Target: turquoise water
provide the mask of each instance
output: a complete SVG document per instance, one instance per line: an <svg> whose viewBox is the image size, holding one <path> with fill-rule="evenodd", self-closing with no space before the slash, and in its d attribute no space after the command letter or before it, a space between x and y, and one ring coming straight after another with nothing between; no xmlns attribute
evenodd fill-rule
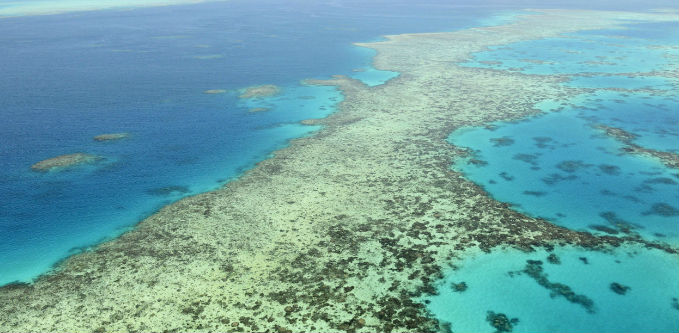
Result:
<svg viewBox="0 0 679 333"><path fill-rule="evenodd" d="M677 80L662 77L644 76L626 76L622 75L608 76L599 75L595 76L581 76L573 77L566 85L579 88L617 88L634 90L635 89L651 89L668 90L677 89Z"/></svg>
<svg viewBox="0 0 679 333"><path fill-rule="evenodd" d="M679 244L679 172L650 157L622 153L624 143L607 136L600 126L619 127L635 136L630 142L652 150L679 153L679 103L676 80L657 76L638 77L635 72L676 71L679 65L675 43L679 38L679 24L674 22L632 25L620 30L590 31L557 38L511 44L478 53L465 66L493 68L532 74L576 74L565 85L598 90L566 100L542 102L535 106L546 114L518 121L495 123L485 127L459 129L450 135L449 140L454 145L469 148L470 158L455 161L453 168L462 172L498 200L510 203L514 209L568 228L604 235L637 235L648 240L663 242L675 247ZM437 318L450 323L453 332L491 332L500 330L518 332L679 332L679 257L655 250L627 246L609 253L593 252L578 248L557 248L554 253L561 259L559 264L550 263L544 250L533 253L497 249L488 254L477 253L463 259L445 273L437 288L438 295L428 298L428 308ZM466 282L467 290L459 291L460 282Z"/></svg>
<svg viewBox="0 0 679 333"><path fill-rule="evenodd" d="M655 214L653 207L660 205L671 207L679 213L679 175L654 159L620 153L621 143L603 134L595 125L599 123L611 124L606 117L606 111L617 114L617 102L607 99L601 102L586 104L595 110L572 108L523 121L511 123L497 123L491 128L473 128L456 131L449 140L456 145L475 149L474 158L487 163L468 163L465 159L454 166L471 179L480 184L498 200L512 203L517 210L547 219L553 222L573 229L597 232L595 228L603 225L621 231L614 224L623 221L635 232L651 238L679 241L679 231L677 227L677 214ZM676 134L679 121L665 122L661 116L658 123L653 123L661 128L668 123ZM651 113L646 109L629 108L630 112ZM552 103L543 103L540 108L548 112ZM603 93L591 96L588 100L607 97ZM677 102L659 99L658 103L663 102L671 105ZM650 121L639 124L635 122L635 126L649 125ZM643 96L639 96L640 101L648 101ZM634 101L630 96L625 101Z"/></svg>
<svg viewBox="0 0 679 333"><path fill-rule="evenodd" d="M623 247L611 253L592 252L569 247L557 248L551 253L541 250L531 253L524 253L517 250L495 250L489 254L481 253L465 253L465 259L455 263L459 268L450 270L445 278L437 284L438 295L427 298L429 310L441 320L449 323L453 332L493 332L497 330L486 320L488 311L505 314L509 318L517 318L518 322L512 325L512 332L675 332L679 330L679 311L676 307L679 288L676 278L679 274L679 257L656 250L649 250L632 247ZM611 287L612 282L630 288L623 294L616 293ZM566 285L575 296L569 299L554 290L563 290ZM455 290L453 284L466 283L467 289L461 292ZM554 264L547 259L550 254L555 254L560 263ZM534 276L545 277L548 283L539 284ZM527 260L541 261L530 266ZM532 268L532 276L526 272L527 268Z"/></svg>
<svg viewBox="0 0 679 333"><path fill-rule="evenodd" d="M542 39L538 41L529 41L491 47L489 51L476 53L471 61L461 64L464 66L500 69L529 74L570 74L593 73L625 73L648 72L667 70L672 71L676 69L676 64L679 59L679 49L674 44L679 38L679 24L675 22L664 22L662 23L646 23L638 27L641 32L636 33L636 25L629 25L626 30L602 30L579 33L567 34L563 37ZM646 38L651 33L657 38Z"/></svg>
<svg viewBox="0 0 679 333"><path fill-rule="evenodd" d="M367 66L365 67L352 69L352 73L350 76L356 79L360 80L369 86L375 86L380 85L385 83L389 80L398 76L399 72L380 70L378 70L371 66ZM376 52L375 50L361 47L356 47L356 52L361 54L365 57L371 59L375 56Z"/></svg>
<svg viewBox="0 0 679 333"><path fill-rule="evenodd" d="M295 138L311 134L319 127L299 124L304 119L328 116L343 98L335 88L302 86L300 80L344 73L375 87L399 75L395 72L379 71L371 66L374 51L353 46L353 42L377 40L383 34L443 31L510 22L521 7L600 8L638 9L676 5L664 0L652 4L582 1L577 3L483 2L341 1L330 3L259 1L235 1L191 5L0 19L0 117L0 193L0 285L14 281L31 281L58 261L127 230L159 208L181 198L221 187ZM656 93L601 91L566 101L551 101L540 105L545 111L563 107L561 112L519 122L495 124L495 129L464 129L451 135L452 143L472 148L487 166L466 165L462 160L455 166L501 201L513 202L515 208L571 228L600 233L630 232L676 245L677 174L652 159L619 154L620 143L603 135L597 125L617 126L638 135L634 143L658 150L677 152L677 112L676 83L665 79L599 75L676 68L677 48L665 47L676 41L676 24L641 24L628 29L579 33L563 38L514 44L478 54L476 60L503 61L497 66L472 61L468 66L489 66L539 74L595 72L593 77L574 77L567 85L599 88L652 88ZM561 265L547 263L545 251L529 254L509 250L469 256L439 284L439 295L428 300L430 310L457 331L494 331L486 319L489 311L519 319L513 331L677 331L677 257L654 251L626 247L608 255L571 248L556 248ZM105 157L101 163L43 174L31 172L30 165L47 157L83 151ZM279 96L248 100L238 99L238 89L257 84L276 84L283 90ZM559 283L567 285L581 298L574 304L544 288ZM92 136L113 132L130 132L130 138L113 142L94 142ZM452 292L449 285L463 281L469 285L465 293ZM623 296L610 289L613 282L629 288ZM525 272L527 259L543 261L528 267L534 276ZM224 94L204 94L207 89L225 89ZM18 4L11 1L0 1L2 10ZM45 1L29 1L21 4L30 7Z"/></svg>
<svg viewBox="0 0 679 333"><path fill-rule="evenodd" d="M336 74L350 75L374 87L394 77L399 73L375 70L371 65L374 51L353 46L352 42L373 41L386 34L455 30L492 22L493 13L506 10L489 7L451 5L442 1L417 2L373 2L345 1L331 4L300 1L230 1L125 10L104 10L43 16L29 16L0 19L0 98L2 102L0 130L0 199L0 284L16 281L29 281L65 257L124 232L157 209L183 197L218 188L286 144L291 139L310 134L316 127L299 125L299 120L323 117L333 112L343 96L332 87L310 87L299 84L305 78L327 78ZM79 151L102 156L104 160L95 165L42 174L29 170L32 164L47 158ZM238 100L238 89L257 84L276 84L282 88L282 95L254 101ZM95 134L129 132L130 138L113 142L93 142ZM46 2L24 2L0 1L7 8L32 10ZM50 2L50 6L90 6L95 2ZM204 94L209 89L226 89L224 94ZM270 109L264 112L247 112L256 106Z"/></svg>

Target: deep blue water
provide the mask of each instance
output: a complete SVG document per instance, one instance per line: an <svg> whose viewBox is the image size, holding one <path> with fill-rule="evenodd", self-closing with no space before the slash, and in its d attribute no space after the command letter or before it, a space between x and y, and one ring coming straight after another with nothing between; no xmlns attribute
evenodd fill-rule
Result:
<svg viewBox="0 0 679 333"><path fill-rule="evenodd" d="M48 270L57 260L121 233L161 207L180 198L219 187L287 143L289 139L309 134L317 128L299 125L299 120L328 116L342 97L334 88L300 86L299 81L306 78L325 78L335 74L351 75L375 86L399 73L377 71L370 66L373 51L352 46L353 42L378 40L382 34L440 31L505 22L512 17L512 8L501 4L481 7L435 1L414 3L393 1L316 3L287 1L236 1L128 10L107 10L56 15L0 19L0 116L6 120L0 123L0 285L14 280L27 281ZM80 151L105 157L98 165L78 167L63 171L41 174L30 171L31 164L50 157ZM256 84L275 84L284 88L281 96L251 103L264 103L270 112L248 113L251 102L239 101L237 89ZM94 142L92 136L114 132L130 132L131 138L114 142ZM213 95L202 93L209 89L226 89L229 93Z"/></svg>

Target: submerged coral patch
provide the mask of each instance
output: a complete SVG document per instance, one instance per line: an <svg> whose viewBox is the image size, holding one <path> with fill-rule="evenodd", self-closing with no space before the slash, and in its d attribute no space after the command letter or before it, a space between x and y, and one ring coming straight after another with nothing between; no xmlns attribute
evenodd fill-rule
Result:
<svg viewBox="0 0 679 333"><path fill-rule="evenodd" d="M515 142L512 138L505 136L504 137L496 138L491 138L490 141L494 143L492 144L496 147L498 147L511 146Z"/></svg>
<svg viewBox="0 0 679 333"><path fill-rule="evenodd" d="M620 167L618 166L605 164L601 164L597 167L604 173L608 175L619 175L620 173Z"/></svg>
<svg viewBox="0 0 679 333"><path fill-rule="evenodd" d="M614 282L610 284L610 289L617 294L621 295L625 295L630 288L629 286L625 286L619 283L615 282Z"/></svg>
<svg viewBox="0 0 679 333"><path fill-rule="evenodd" d="M464 292L468 287L465 281L462 282L456 283L452 283L451 286L454 292Z"/></svg>
<svg viewBox="0 0 679 333"><path fill-rule="evenodd" d="M187 186L173 185L172 186L168 186L157 188L147 190L147 193L152 195L159 196L167 196L177 194L185 194L190 192L190 190Z"/></svg>
<svg viewBox="0 0 679 333"><path fill-rule="evenodd" d="M568 286L564 284L550 281L547 275L543 272L542 261L534 260L527 260L527 263L524 269L520 272L524 273L535 280L539 285L551 291L550 297L555 297L562 296L570 302L580 305L586 309L588 313L593 313L595 312L593 300L585 295L577 294Z"/></svg>
<svg viewBox="0 0 679 333"><path fill-rule="evenodd" d="M587 168L591 166L590 164L587 164L579 160L565 160L567 161L563 161L556 165L557 168L565 172L572 173L579 171L580 169Z"/></svg>
<svg viewBox="0 0 679 333"><path fill-rule="evenodd" d="M518 318L510 318L503 313L496 313L492 311L488 311L486 316L486 320L492 327L496 329L496 333L508 332L512 332L514 326L520 322Z"/></svg>
<svg viewBox="0 0 679 333"><path fill-rule="evenodd" d="M660 216L669 217L679 216L679 209L666 203L661 202L653 204L649 210L642 213L645 215L656 215Z"/></svg>

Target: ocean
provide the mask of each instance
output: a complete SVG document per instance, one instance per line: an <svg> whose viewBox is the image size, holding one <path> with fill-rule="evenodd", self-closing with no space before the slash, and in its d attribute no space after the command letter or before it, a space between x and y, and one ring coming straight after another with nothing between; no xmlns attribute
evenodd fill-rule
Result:
<svg viewBox="0 0 679 333"><path fill-rule="evenodd" d="M619 30L589 31L556 38L509 44L476 54L465 66L499 69L529 74L567 76L564 85L586 89L584 93L568 99L541 102L534 107L545 113L530 118L455 130L448 139L451 144L468 149L470 157L456 161L452 167L482 187L497 200L509 203L514 209L570 229L616 237L631 237L666 243L676 247L679 243L679 172L654 156L625 153L625 146L632 144L662 153L677 153L679 149L679 100L676 94L679 84L676 78L633 75L637 72L659 73L676 71L679 66L679 50L674 44L679 38L679 24L675 23L631 24ZM531 253L508 249L471 253L446 271L444 280L438 282L437 295L426 298L429 308L439 319L449 322L453 331L472 332L492 332L491 321L501 314L510 320L511 332L675 332L679 330L677 299L679 292L679 257L642 246L624 246L606 253L570 247L558 247L552 251L539 250ZM607 134L605 128L620 129L633 136L624 140ZM456 286L465 281L465 291Z"/></svg>
<svg viewBox="0 0 679 333"><path fill-rule="evenodd" d="M321 127L301 124L303 120L329 116L345 97L333 87L303 85L306 78L326 79L338 74L350 76L374 87L400 75L372 67L374 51L351 44L379 40L386 34L449 31L511 22L523 7L640 10L677 6L672 2L637 3L595 2L489 2L482 7L473 1L451 4L444 1L333 1L234 1L137 8L131 2L114 9L71 11L54 15L29 15L49 2L28 0L23 7L9 0L0 2L0 137L0 284L33 281L64 259L124 233L162 207L183 198L225 186L296 138L311 135ZM469 149L470 157L453 160L450 167L482 187L496 200L509 203L514 209L570 229L618 237L634 237L679 246L679 174L655 156L625 153L624 148L634 144L660 154L676 154L679 132L678 81L661 76L679 68L678 23L630 24L624 29L581 32L557 38L503 45L481 52L462 65L540 75L563 74L567 86L583 89L583 93L566 100L545 101L534 106L545 113L531 118L455 130L448 139L452 145ZM497 249L489 253L472 250L443 273L435 294L422 298L431 314L458 332L494 332L491 322L506 314L512 332L558 331L581 332L679 331L679 261L676 255L630 245L607 252L594 252L568 246L528 253L512 249ZM80 152L102 157L96 163L47 172L31 171L31 165L49 157ZM281 89L278 95L251 99L239 98L246 87L273 83ZM103 133L130 133L125 139L103 142L92 139ZM606 127L633 134L627 142L607 134ZM657 73L638 77L637 72ZM466 290L455 290L464 281Z"/></svg>
<svg viewBox="0 0 679 333"><path fill-rule="evenodd" d="M491 8L470 8L437 2L417 4L397 3L385 8L378 2L321 3L264 1L254 4L244 0L146 8L91 11L41 16L19 16L0 19L0 73L1 124L0 129L0 198L4 204L0 214L0 285L15 281L30 281L66 257L121 234L163 206L187 196L219 188L287 144L288 140L312 133L317 127L301 125L300 120L323 117L333 112L343 96L334 88L304 86L299 81L309 78L327 78L336 74L352 75L370 85L380 84L398 73L374 70L371 65L374 51L351 45L355 42L379 40L383 34L455 30L480 24L495 24L511 19L512 10ZM51 157L79 152L102 156L100 162L57 172L35 173L30 165ZM239 100L240 88L271 83L283 88L280 96L251 100ZM127 132L131 136L121 141L94 142L96 134ZM269 108L267 112L247 112L253 108ZM206 90L226 90L220 94L205 94ZM36 4L27 1L28 11Z"/></svg>

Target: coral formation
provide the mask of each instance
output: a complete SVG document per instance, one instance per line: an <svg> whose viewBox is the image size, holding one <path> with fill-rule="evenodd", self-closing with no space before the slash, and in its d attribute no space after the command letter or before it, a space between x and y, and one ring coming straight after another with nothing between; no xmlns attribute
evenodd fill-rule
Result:
<svg viewBox="0 0 679 333"><path fill-rule="evenodd" d="M312 124L324 125L316 134L292 141L289 145L220 190L185 198L158 211L123 236L63 261L58 269L31 284L0 288L0 331L276 331L281 332L304 331L394 331L431 332L444 330L446 325L431 317L418 297L436 292L435 286L443 271L464 249L477 248L487 252L500 245L530 251L535 248L570 244L589 249L604 249L632 241L673 253L677 251L669 246L625 236L615 237L571 230L516 212L450 168L451 161L467 157L445 140L453 130L466 126L484 126L495 121L518 119L537 114L536 102L570 96L581 91L563 86L559 77L529 75L455 65L489 46L555 36L584 29L612 28L623 19L674 19L673 15L541 10L505 26L485 27L452 32L390 36L384 41L359 45L377 49L375 68L401 72L400 76L374 88L341 75L328 80L308 80L304 83L337 86L345 96L337 112ZM540 264L528 263L525 272L557 294L591 308L587 298L547 279ZM241 98L267 97L279 91L274 85L246 88ZM509 331L516 323L503 314L489 313L489 322L498 330Z"/></svg>
<svg viewBox="0 0 679 333"><path fill-rule="evenodd" d="M515 326L519 322L518 318L508 318L505 314L501 313L496 313L492 311L487 312L486 320L496 329L496 333L507 332L512 332L514 324Z"/></svg>
<svg viewBox="0 0 679 333"><path fill-rule="evenodd" d="M110 141L123 139L129 137L129 133L109 133L107 134L102 134L98 135L93 138L96 141Z"/></svg>
<svg viewBox="0 0 679 333"><path fill-rule="evenodd" d="M616 282L614 282L610 284L610 289L617 294L624 295L625 295L630 288L629 286L625 286L620 284Z"/></svg>
<svg viewBox="0 0 679 333"><path fill-rule="evenodd" d="M268 97L276 95L280 93L280 88L274 85L261 85L257 86L253 86L245 88L239 96L239 97L243 99L254 98Z"/></svg>
<svg viewBox="0 0 679 333"><path fill-rule="evenodd" d="M32 170L40 172L57 171L65 169L71 167L84 164L90 164L96 162L102 158L94 155L82 153L74 153L70 154L62 155L47 159L36 163L31 166Z"/></svg>

